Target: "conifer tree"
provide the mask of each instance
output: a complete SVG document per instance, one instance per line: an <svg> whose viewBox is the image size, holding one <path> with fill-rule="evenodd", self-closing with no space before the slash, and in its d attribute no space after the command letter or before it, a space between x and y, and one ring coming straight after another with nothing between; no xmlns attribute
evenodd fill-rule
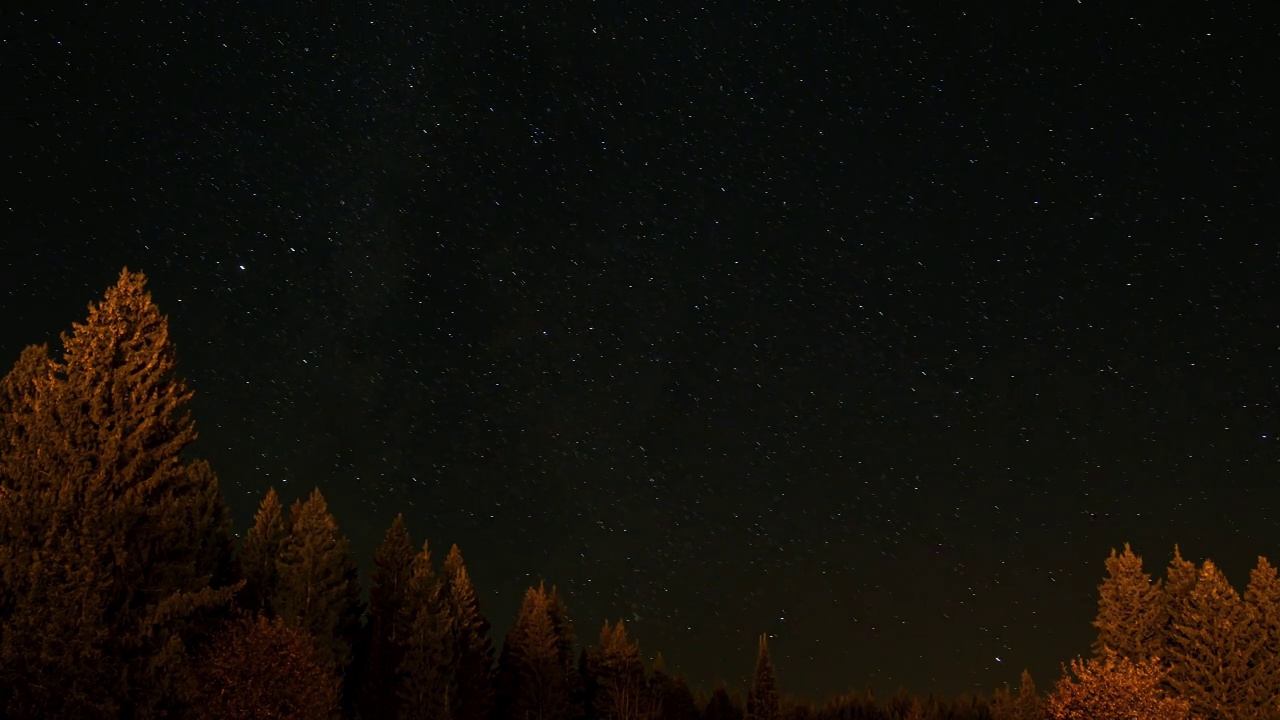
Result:
<svg viewBox="0 0 1280 720"><path fill-rule="evenodd" d="M1280 578L1275 567L1264 557L1259 557L1250 577L1243 600L1250 622L1250 632L1253 637L1248 638L1252 659L1251 672L1245 680L1242 696L1242 710L1259 718L1280 717L1280 665Z"/></svg>
<svg viewBox="0 0 1280 720"><path fill-rule="evenodd" d="M688 683L683 677L676 675L671 678L669 690L663 695L660 708L660 720L698 720L701 716L693 693Z"/></svg>
<svg viewBox="0 0 1280 720"><path fill-rule="evenodd" d="M556 644L558 656L566 678L570 700L568 720L581 720L586 710L585 690L582 674L575 672L576 644L576 637L564 599L557 587L553 585L548 596L548 610L557 639Z"/></svg>
<svg viewBox="0 0 1280 720"><path fill-rule="evenodd" d="M90 304L88 318L62 337L62 359L44 364L35 350L23 354L22 406L6 414L0 472L7 489L1 542L14 560L7 570L6 591L13 602L0 649L0 673L14 689L7 717L68 715L99 711L138 717L178 711L188 681L189 645L211 614L227 604L232 589L209 585L220 534L216 479L181 455L197 435L186 408L192 394L175 374L176 363L166 321L152 302L142 275L125 270L100 303Z"/></svg>
<svg viewBox="0 0 1280 720"><path fill-rule="evenodd" d="M1018 694L1013 702L1013 719L1018 720L1042 720L1044 716L1043 702L1037 691L1033 680L1028 670L1024 669L1021 674Z"/></svg>
<svg viewBox="0 0 1280 720"><path fill-rule="evenodd" d="M621 620L612 625L606 620L601 629L597 650L593 655L597 688L594 700L595 717L599 720L639 720L648 716L648 709L645 705L645 673L638 646L628 638L624 624Z"/></svg>
<svg viewBox="0 0 1280 720"><path fill-rule="evenodd" d="M1168 694L1163 687L1164 665L1154 660L1136 662L1107 651L1102 658L1072 661L1069 675L1067 667L1045 702L1046 716L1052 720L1102 720L1106 718L1123 718L1137 720L1188 720L1192 717L1188 700Z"/></svg>
<svg viewBox="0 0 1280 720"><path fill-rule="evenodd" d="M487 720L493 708L493 693L494 654L489 634L490 627L479 606L479 601L459 548L455 543L451 548L443 564L443 577L447 615L452 619L451 656L457 687L451 712L451 720Z"/></svg>
<svg viewBox="0 0 1280 720"><path fill-rule="evenodd" d="M299 720L330 720L338 708L338 682L322 664L312 638L300 629L288 626L280 619L245 616L228 624L214 641L201 667L201 690L194 716L200 720L258 720L266 718L293 718Z"/></svg>
<svg viewBox="0 0 1280 720"><path fill-rule="evenodd" d="M1149 575L1143 572L1142 560L1126 542L1123 552L1118 555L1113 548L1106 564L1108 575L1099 588L1098 613L1093 625L1099 631L1093 647L1095 656L1101 657L1107 647L1122 656L1139 660L1160 655L1159 644L1162 624L1165 618L1162 589L1158 583L1153 585Z"/></svg>
<svg viewBox="0 0 1280 720"><path fill-rule="evenodd" d="M563 656L562 639L552 615L552 598L543 585L527 590L516 620L506 638L499 664L500 702L498 717L537 720L564 720L571 716L571 686Z"/></svg>
<svg viewBox="0 0 1280 720"><path fill-rule="evenodd" d="M374 555L374 566L371 578L367 645L361 667L360 715L369 718L395 718L400 695L399 670L404 651L404 638L397 634L413 570L415 551L402 514L397 514Z"/></svg>
<svg viewBox="0 0 1280 720"><path fill-rule="evenodd" d="M768 649L766 633L759 636L757 657L752 681L748 692L746 708L746 720L780 720L780 699L777 687L774 667Z"/></svg>
<svg viewBox="0 0 1280 720"><path fill-rule="evenodd" d="M277 566L281 547L290 530L275 488L270 488L261 502L255 516L253 524L246 533L238 558L240 576L244 582L239 598L240 606L252 613L263 613L269 616L276 614L271 602L279 591L279 572Z"/></svg>
<svg viewBox="0 0 1280 720"><path fill-rule="evenodd" d="M291 506L288 533L281 543L277 565L278 587L269 604L287 624L310 633L315 639L322 659L334 674L340 677L349 665L362 611L356 565L351 556L347 539L341 535L322 495L317 488L304 500L298 500Z"/></svg>
<svg viewBox="0 0 1280 720"><path fill-rule="evenodd" d="M1242 653L1246 620L1245 606L1225 577L1211 560L1205 560L1194 583L1175 611L1175 624L1170 628L1167 647L1171 666L1168 677L1171 687L1190 702L1192 711L1196 716L1208 720L1234 720L1241 714L1239 705L1244 694L1243 679L1248 673L1247 657Z"/></svg>
<svg viewBox="0 0 1280 720"><path fill-rule="evenodd" d="M450 639L453 633L453 622L449 615L442 582L435 576L428 545L424 543L422 550L414 559L412 573L407 589L402 615L402 625L404 629L404 654L399 668L400 684L400 703L397 717L403 720L447 720L454 705L456 686L451 660Z"/></svg>
<svg viewBox="0 0 1280 720"><path fill-rule="evenodd" d="M1016 710L1014 696L1009 687L1008 682L1005 685L995 690L990 701L990 707L992 720L1016 720Z"/></svg>
<svg viewBox="0 0 1280 720"><path fill-rule="evenodd" d="M717 685L706 705L703 714L703 720L744 720L744 714L742 708L729 693L725 684L722 680Z"/></svg>

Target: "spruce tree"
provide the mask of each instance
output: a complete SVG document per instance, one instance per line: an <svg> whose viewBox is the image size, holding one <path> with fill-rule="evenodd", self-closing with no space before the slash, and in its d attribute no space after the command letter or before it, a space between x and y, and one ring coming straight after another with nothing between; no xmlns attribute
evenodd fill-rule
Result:
<svg viewBox="0 0 1280 720"><path fill-rule="evenodd" d="M1250 621L1248 642L1252 657L1251 671L1244 684L1241 706L1259 718L1280 717L1280 665L1280 578L1275 567L1264 557L1259 557L1243 597L1243 601Z"/></svg>
<svg viewBox="0 0 1280 720"><path fill-rule="evenodd" d="M277 564L278 586L269 604L287 624L310 633L315 638L321 658L336 676L341 677L349 665L362 611L356 565L351 556L347 539L341 535L322 495L317 488L304 500L298 500L291 506L288 533L281 543Z"/></svg>
<svg viewBox="0 0 1280 720"><path fill-rule="evenodd" d="M455 543L451 548L443 564L444 595L448 616L452 619L451 662L454 669L456 688L451 714L452 720L488 720L494 704L494 652L489 636L490 626L480 609L479 601L459 548Z"/></svg>
<svg viewBox="0 0 1280 720"><path fill-rule="evenodd" d="M1101 657L1107 647L1120 655L1139 660L1159 655L1161 627L1166 615L1161 603L1164 597L1159 582L1153 585L1149 575L1143 572L1142 560L1126 542L1123 552L1118 555L1113 548L1106 564L1108 575L1099 588L1098 614L1093 624L1098 634L1093 646L1095 656Z"/></svg>
<svg viewBox="0 0 1280 720"><path fill-rule="evenodd" d="M581 720L586 710L585 689L581 674L575 672L576 644L576 637L564 599L557 587L553 585L548 596L548 611L557 638L556 642L557 652L567 683L570 700L568 720Z"/></svg>
<svg viewBox="0 0 1280 720"><path fill-rule="evenodd" d="M1194 583L1175 611L1175 623L1170 629L1167 645L1170 663L1169 682L1179 695L1189 701L1194 714L1207 720L1235 720L1239 714L1239 704L1245 689L1239 685L1247 670L1239 665L1248 659L1241 654L1242 628L1246 621L1245 605L1225 577L1211 560L1205 560Z"/></svg>
<svg viewBox="0 0 1280 720"><path fill-rule="evenodd" d="M526 592L515 622L507 634L499 664L500 702L498 718L527 718L531 720L565 720L572 715L570 678L562 656L562 635L558 633L552 615L552 597L542 584Z"/></svg>
<svg viewBox="0 0 1280 720"><path fill-rule="evenodd" d="M272 617L276 614L271 602L279 590L279 573L277 565L281 547L290 530L275 488L270 488L261 502L255 516L253 524L246 533L238 558L239 572L244 584L239 595L240 606L252 613L262 613Z"/></svg>
<svg viewBox="0 0 1280 720"><path fill-rule="evenodd" d="M1024 669L1021 674L1018 694L1013 702L1013 717L1017 720L1042 720L1044 716L1043 702L1037 691L1033 680L1028 670Z"/></svg>
<svg viewBox="0 0 1280 720"><path fill-rule="evenodd" d="M0 672L15 689L7 717L72 715L103 710L112 714L147 716L180 710L189 679L189 644L200 634L209 614L226 605L232 590L209 585L220 532L216 482L205 467L194 465L181 455L197 435L186 407L192 394L175 374L176 362L166 320L152 302L142 275L125 270L100 303L90 305L87 319L62 336L62 358L44 365L37 350L24 354L27 379L17 383L23 406L6 414L0 472L8 489L2 540L13 560L6 583L13 604L0 651Z"/></svg>
<svg viewBox="0 0 1280 720"><path fill-rule="evenodd" d="M450 638L453 632L453 625L444 596L443 583L435 576L428 546L425 542L422 549L414 559L412 574L407 589L401 620L404 636L404 654L399 667L400 686L399 691L400 701L397 717L403 720L448 720L454 702L456 683L451 665Z"/></svg>
<svg viewBox="0 0 1280 720"><path fill-rule="evenodd" d="M645 673L638 646L628 638L624 624L620 621L612 625L606 620L601 629L597 649L593 656L597 686L594 701L595 717L599 720L639 720L649 715L645 702Z"/></svg>
<svg viewBox="0 0 1280 720"><path fill-rule="evenodd" d="M360 715L367 718L395 718L400 697L399 668L404 654L404 637L398 633L414 565L415 551L402 514L397 514L375 553L371 579L367 645L361 668Z"/></svg>
<svg viewBox="0 0 1280 720"><path fill-rule="evenodd" d="M780 699L777 687L774 667L769 653L766 634L761 634L759 638L757 656L753 678L748 692L746 708L746 720L780 720Z"/></svg>

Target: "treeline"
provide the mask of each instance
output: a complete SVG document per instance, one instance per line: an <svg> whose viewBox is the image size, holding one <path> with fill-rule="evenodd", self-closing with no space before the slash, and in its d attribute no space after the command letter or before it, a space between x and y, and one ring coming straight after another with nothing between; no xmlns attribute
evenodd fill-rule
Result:
<svg viewBox="0 0 1280 720"><path fill-rule="evenodd" d="M427 542L414 541L402 515L395 518L375 553L366 605L351 549L318 490L285 509L274 491L267 492L242 543L233 543L227 509L211 466L183 454L197 436L186 406L192 394L177 376L166 320L151 301L142 275L125 271L83 322L72 325L56 358L45 345L26 348L0 384L0 716L7 718L328 718L464 720L1104 720L1117 718L1280 720L1280 582L1275 569L1261 557L1244 594L1237 593L1209 560L1197 567L1176 553L1164 579L1153 583L1130 548L1110 556L1100 594L1094 657L1075 660L1046 696L1024 671L1018 688L952 698L849 693L818 704L782 694L764 635L745 698L722 685L706 696L666 669L660 655L648 664L622 622L605 623L591 645L579 643L564 598L555 587L530 587L498 653L458 546L437 563Z"/></svg>

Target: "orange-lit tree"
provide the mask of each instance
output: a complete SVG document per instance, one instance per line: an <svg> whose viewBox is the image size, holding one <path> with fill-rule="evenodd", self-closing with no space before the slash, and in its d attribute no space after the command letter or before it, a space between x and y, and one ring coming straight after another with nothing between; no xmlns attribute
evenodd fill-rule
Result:
<svg viewBox="0 0 1280 720"><path fill-rule="evenodd" d="M1190 720L1190 705L1186 700L1168 695L1163 688L1165 670L1158 660L1150 659L1137 662L1105 650L1103 656L1085 661L1078 658L1072 661L1069 672L1064 666L1064 674L1045 701L1046 715L1053 720L1106 720L1122 718L1126 720Z"/></svg>

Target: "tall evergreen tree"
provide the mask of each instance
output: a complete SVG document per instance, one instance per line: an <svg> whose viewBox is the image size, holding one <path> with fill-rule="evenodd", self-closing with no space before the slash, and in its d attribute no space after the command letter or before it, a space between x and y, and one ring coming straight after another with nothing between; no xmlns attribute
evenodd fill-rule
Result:
<svg viewBox="0 0 1280 720"><path fill-rule="evenodd" d="M1245 608L1238 594L1211 560L1205 560L1194 583L1175 611L1175 622L1168 637L1168 651L1170 663L1169 681L1179 694L1190 702L1194 715L1207 720L1235 720L1239 714L1239 704L1244 692L1239 683L1247 670L1239 665L1248 659L1241 654L1241 630L1245 623Z"/></svg>
<svg viewBox="0 0 1280 720"><path fill-rule="evenodd" d="M435 576L428 546L425 542L422 549L415 558L402 613L402 624L404 635L404 654L399 668L400 682L400 703L397 717L403 720L447 720L454 704L456 683L451 662L450 638L453 634L453 622L449 614L441 580Z"/></svg>
<svg viewBox="0 0 1280 720"><path fill-rule="evenodd" d="M26 378L16 384L23 406L6 414L0 472L7 490L1 539L15 562L7 571L6 588L13 602L0 649L0 673L14 688L7 717L67 715L101 710L128 716L150 716L179 709L188 686L189 644L205 623L208 613L226 605L232 590L210 586L210 560L219 541L216 481L205 467L193 465L181 455L197 435L187 409L191 393L175 375L176 362L166 320L152 302L142 275L125 270L100 303L90 304L88 318L62 337L62 359L44 365L37 350L24 354Z"/></svg>
<svg viewBox="0 0 1280 720"><path fill-rule="evenodd" d="M480 610L479 601L459 548L455 543L451 548L443 564L444 597L446 605L446 614L452 619L451 660L455 675L456 691L450 717L454 720L487 720L493 708L494 698L493 678L494 670L494 653L489 635L490 625Z"/></svg>
<svg viewBox="0 0 1280 720"><path fill-rule="evenodd" d="M1113 548L1106 564L1108 575L1099 588L1098 613L1093 625L1099 631L1093 647L1095 656L1101 657L1107 647L1122 656L1140 660L1159 655L1161 626L1166 616L1162 604L1164 597L1159 582L1153 585L1149 575L1143 572L1142 560L1126 542L1123 552L1118 555Z"/></svg>
<svg viewBox="0 0 1280 720"><path fill-rule="evenodd" d="M1275 567L1264 557L1259 557L1250 577L1243 599L1250 622L1251 671L1244 684L1242 707L1257 718L1280 717L1280 655L1280 578Z"/></svg>
<svg viewBox="0 0 1280 720"><path fill-rule="evenodd" d="M404 638L397 633L413 571L415 551L402 514L397 514L375 553L370 588L370 597L366 645L360 668L361 685L359 705L360 715L366 718L395 718L400 695L399 668L404 654Z"/></svg>
<svg viewBox="0 0 1280 720"><path fill-rule="evenodd" d="M712 693L703 711L703 720L744 720L744 714L742 708L729 693L725 684L722 680Z"/></svg>
<svg viewBox="0 0 1280 720"><path fill-rule="evenodd" d="M573 714L569 671L563 660L562 636L557 630L552 611L552 596L542 584L526 592L515 622L506 637L499 664L499 704L497 717L533 720L565 720Z"/></svg>
<svg viewBox="0 0 1280 720"><path fill-rule="evenodd" d="M568 720L581 720L587 710L582 673L575 672L576 644L576 635L563 597L557 587L553 585L548 596L548 610L557 639L556 644L558 658L567 679L570 700Z"/></svg>
<svg viewBox="0 0 1280 720"><path fill-rule="evenodd" d="M287 624L310 633L316 640L320 656L335 675L341 677L349 665L362 611L357 571L347 540L341 533L318 488L304 500L298 500L291 506L288 533L281 543L277 565L278 587L269 604Z"/></svg>
<svg viewBox="0 0 1280 720"><path fill-rule="evenodd" d="M289 532L287 520L275 489L271 487L261 502L255 516L253 524L246 533L238 558L239 573L244 582L239 598L240 606L252 613L263 613L269 616L276 615L271 603L279 589L279 573L277 565L281 547Z"/></svg>
<svg viewBox="0 0 1280 720"><path fill-rule="evenodd" d="M766 634L761 634L759 638L757 656L753 678L748 692L746 708L746 720L780 720L780 699L777 687L774 667L769 653Z"/></svg>
<svg viewBox="0 0 1280 720"><path fill-rule="evenodd" d="M597 649L593 656L597 687L594 700L595 717L599 720L638 720L648 717L648 709L645 704L646 695L645 674L638 646L628 638L624 624L620 621L612 625L606 620L601 629Z"/></svg>
<svg viewBox="0 0 1280 720"><path fill-rule="evenodd" d="M1035 684L1029 671L1025 669L1021 672L1019 688L1017 695L1013 702L1013 717L1017 720L1043 720L1044 714L1043 701L1036 689Z"/></svg>

